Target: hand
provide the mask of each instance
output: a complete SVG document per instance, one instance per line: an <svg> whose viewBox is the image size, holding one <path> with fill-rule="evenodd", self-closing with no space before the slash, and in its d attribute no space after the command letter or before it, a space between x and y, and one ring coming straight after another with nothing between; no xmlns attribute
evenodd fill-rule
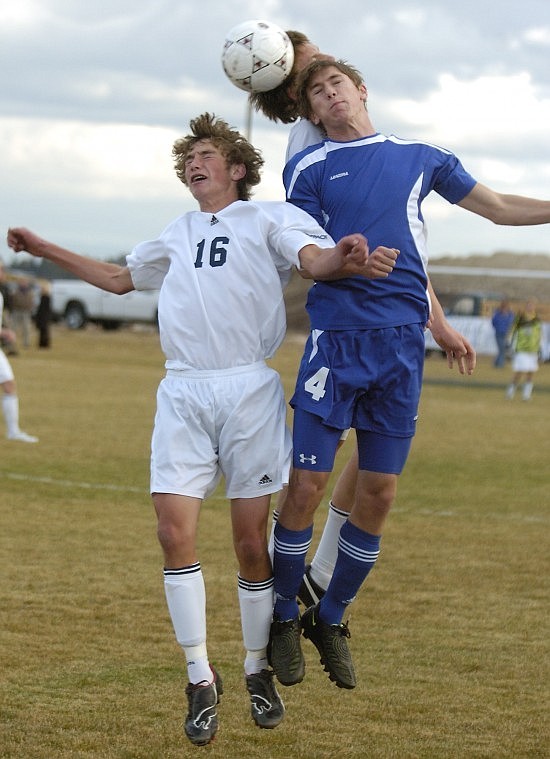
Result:
<svg viewBox="0 0 550 759"><path fill-rule="evenodd" d="M367 239L362 235L358 233L356 234L348 235L341 238L336 247L342 254L347 265L351 265L359 267L363 267L367 265L369 257L369 249Z"/></svg>
<svg viewBox="0 0 550 759"><path fill-rule="evenodd" d="M40 256L40 247L44 242L41 238L26 228L21 227L19 228L9 228L7 236L7 243L9 247L13 249L16 253L24 251L36 256Z"/></svg>
<svg viewBox="0 0 550 759"><path fill-rule="evenodd" d="M378 246L374 251L370 253L367 268L368 273L364 275L369 279L382 278L387 278L393 272L400 251L394 248L390 248L383 246Z"/></svg>
<svg viewBox="0 0 550 759"><path fill-rule="evenodd" d="M393 270L399 253L397 249L378 246L373 252L369 254L368 242L364 236L358 233L342 237L336 247L344 255L345 263L345 270L348 275L359 275L368 279L385 278L389 276Z"/></svg>
<svg viewBox="0 0 550 759"><path fill-rule="evenodd" d="M436 342L439 346L446 354L448 367L452 370L455 360L460 374L472 374L476 365L476 353L473 347L467 339L450 325L445 319L443 322L436 325L433 323L429 323L429 327Z"/></svg>

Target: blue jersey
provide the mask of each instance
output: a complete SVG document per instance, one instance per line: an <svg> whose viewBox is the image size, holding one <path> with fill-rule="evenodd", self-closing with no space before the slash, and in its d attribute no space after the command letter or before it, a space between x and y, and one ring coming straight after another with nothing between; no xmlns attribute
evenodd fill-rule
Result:
<svg viewBox="0 0 550 759"><path fill-rule="evenodd" d="M368 240L371 251L380 245L401 250L395 269L387 279L370 280L355 277L329 282L316 282L309 292L307 306L312 328L338 330L393 327L426 322L429 314L426 267L427 263L426 232L421 206L423 200L433 190L452 204L462 200L477 183L451 152L430 144L377 134L348 142L326 141L298 153L286 165L283 176L288 200L313 216L336 241L346 234L361 232Z"/></svg>

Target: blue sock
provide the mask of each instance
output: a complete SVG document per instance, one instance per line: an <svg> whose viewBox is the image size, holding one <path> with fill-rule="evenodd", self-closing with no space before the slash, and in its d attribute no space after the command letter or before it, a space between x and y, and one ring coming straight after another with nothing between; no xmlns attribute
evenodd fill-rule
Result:
<svg viewBox="0 0 550 759"><path fill-rule="evenodd" d="M341 622L347 606L353 601L359 589L378 558L380 547L381 536L377 536L364 531L352 524L347 520L341 528L338 546L338 557L332 577L326 592L320 603L319 615L327 624L337 624Z"/></svg>
<svg viewBox="0 0 550 759"><path fill-rule="evenodd" d="M301 531L289 530L277 522L274 531L274 552L273 556L275 600L274 613L280 620L287 620L299 616L298 604L296 599L305 569L305 558L311 542L313 531L313 525Z"/></svg>

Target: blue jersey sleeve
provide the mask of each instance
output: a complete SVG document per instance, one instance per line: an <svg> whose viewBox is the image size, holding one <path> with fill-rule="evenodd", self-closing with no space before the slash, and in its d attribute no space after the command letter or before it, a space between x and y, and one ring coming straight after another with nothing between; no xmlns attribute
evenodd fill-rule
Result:
<svg viewBox="0 0 550 759"><path fill-rule="evenodd" d="M461 162L456 156L452 155L442 165L439 171L434 173L433 182L433 190L450 203L455 204L462 200L471 191L477 182L464 168Z"/></svg>

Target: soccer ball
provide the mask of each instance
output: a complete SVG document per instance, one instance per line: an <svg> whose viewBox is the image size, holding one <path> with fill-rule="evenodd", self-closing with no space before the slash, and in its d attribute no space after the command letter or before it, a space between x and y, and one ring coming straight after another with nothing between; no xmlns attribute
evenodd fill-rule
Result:
<svg viewBox="0 0 550 759"><path fill-rule="evenodd" d="M290 73L294 62L294 48L286 32L274 24L259 20L249 20L234 27L227 33L222 54L222 63L225 73L232 83L241 89L251 93L269 91L281 84Z"/></svg>

